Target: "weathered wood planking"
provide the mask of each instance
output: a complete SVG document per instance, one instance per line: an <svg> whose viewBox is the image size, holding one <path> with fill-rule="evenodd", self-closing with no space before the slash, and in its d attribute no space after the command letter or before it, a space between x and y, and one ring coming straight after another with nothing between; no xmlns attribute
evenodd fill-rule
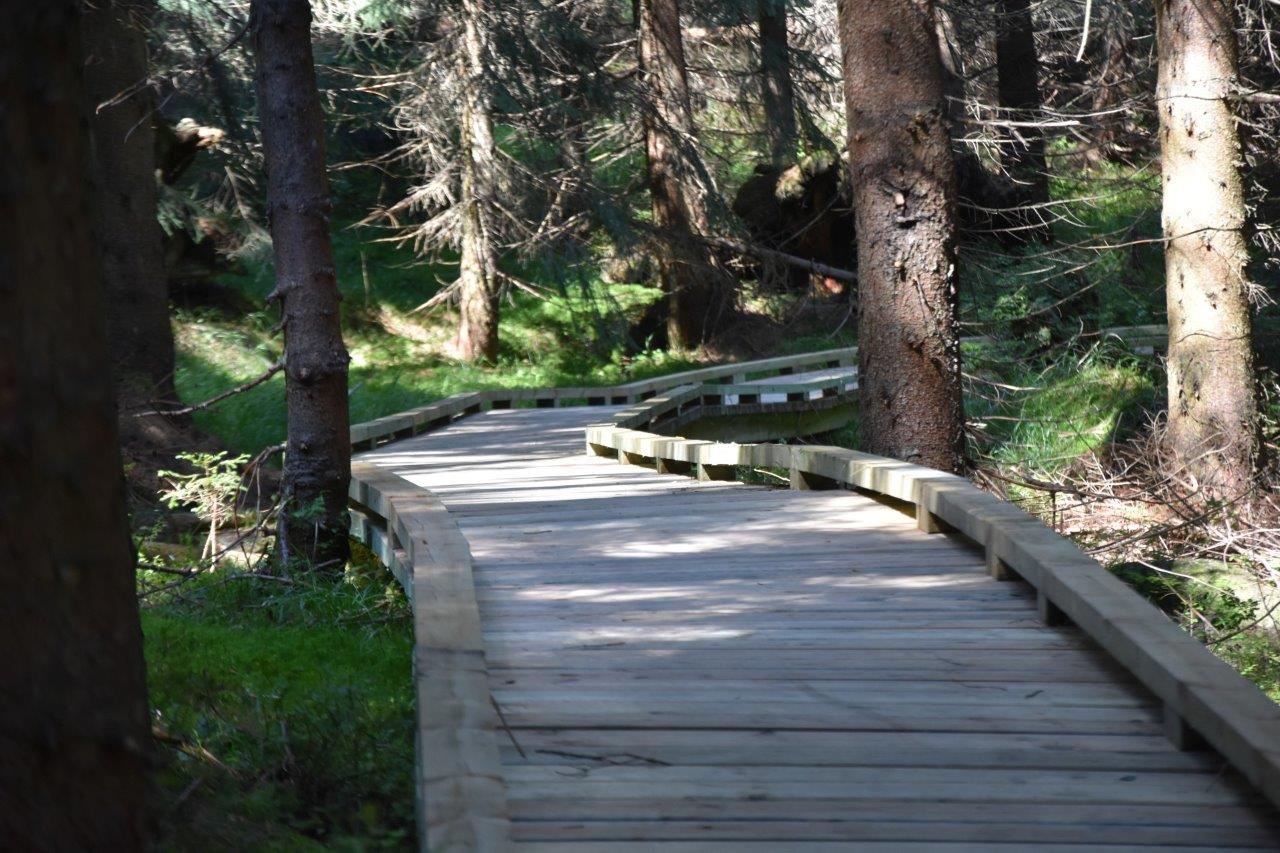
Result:
<svg viewBox="0 0 1280 853"><path fill-rule="evenodd" d="M835 447L715 443L640 431L628 426L652 422L641 405L628 411L626 418L587 428L587 452L633 464L651 461L658 470L681 466L701 478L729 479L746 465L789 468L792 489L850 488L911 509L921 532L935 534L951 530L985 549L986 571L998 580L1023 579L1036 588L1037 612L1047 624L1074 622L1163 701L1165 732L1181 748L1204 740L1220 751L1274 805L1280 805L1280 709L1253 685L1172 624L1165 616L1064 538L1018 508L981 491L962 478L912 464Z"/></svg>
<svg viewBox="0 0 1280 853"><path fill-rule="evenodd" d="M928 536L907 516L851 491L797 492L680 477L579 453L585 428L616 409L489 411L363 456L437 496L469 545L490 691L511 729L498 735L513 844L529 850L768 850L1275 849L1278 825L1271 809L1213 752L1179 752L1164 736L1162 703L1075 628L1045 626L1026 587L991 580L981 553L951 537Z"/></svg>

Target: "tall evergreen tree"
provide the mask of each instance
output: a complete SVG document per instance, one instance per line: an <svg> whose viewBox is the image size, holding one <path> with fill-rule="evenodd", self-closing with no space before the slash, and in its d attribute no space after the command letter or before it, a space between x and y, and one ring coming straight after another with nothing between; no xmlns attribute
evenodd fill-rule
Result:
<svg viewBox="0 0 1280 853"><path fill-rule="evenodd" d="M1157 35L1159 54L1158 110L1160 119L1167 302L1169 328L1167 445L1173 456L1213 493L1234 494L1247 486L1256 471L1260 447L1245 233L1245 209L1240 171L1240 142L1231 100L1238 75L1236 36L1232 5L1228 0L1157 0Z"/></svg>
<svg viewBox="0 0 1280 853"><path fill-rule="evenodd" d="M146 25L152 10L151 0L96 0L85 4L83 29L87 88L93 138L91 169L95 223L102 246L108 340L119 402L126 409L153 401L176 402L174 383L175 360L161 232L157 219L157 194L155 174L154 92L148 83Z"/></svg>
<svg viewBox="0 0 1280 853"><path fill-rule="evenodd" d="M771 156L776 164L792 156L797 134L795 98L791 76L791 63L786 0L759 0L759 34L762 100L766 136L769 140Z"/></svg>
<svg viewBox="0 0 1280 853"><path fill-rule="evenodd" d="M710 254L700 237L707 229L707 202L692 148L695 135L678 0L638 0L639 64L646 100L643 113L647 161L647 173L654 223L667 245L658 262L668 309L667 335L672 346L688 348L701 344L722 324L731 308L732 294L725 277L714 268Z"/></svg>
<svg viewBox="0 0 1280 853"><path fill-rule="evenodd" d="M1013 124L1006 129L1003 152L1007 171L1022 189L1027 201L1033 204L1045 204L1049 199L1044 130L1035 123L1043 120L1043 105L1039 80L1040 64L1035 42L1035 32L1030 0L1001 0L996 30L997 88L1002 117Z"/></svg>
<svg viewBox="0 0 1280 853"><path fill-rule="evenodd" d="M315 565L344 560L348 552L347 492L350 475L349 421L347 383L349 357L341 335L340 296L335 276L329 227L331 203L325 157L323 116L316 84L310 34L311 12L308 0L253 0L251 9L268 197L268 210L276 268L276 286L270 298L280 302L284 333L288 435L282 483L282 511L277 533L282 557Z"/></svg>
<svg viewBox="0 0 1280 853"><path fill-rule="evenodd" d="M0 791L0 840L11 850L141 850L144 846L144 778L149 731L141 637L104 318L103 277L92 229L88 139L79 12L82 0L8 4L5 25L0 31L0 208L11 212L0 235L0 499Z"/></svg>
<svg viewBox="0 0 1280 853"><path fill-rule="evenodd" d="M456 355L467 361L494 361L498 355L499 333L499 295L496 254L489 215L497 190L491 97L489 90L490 21L486 11L486 0L461 0L463 30L458 75L462 97L460 101L459 140L462 167L461 190L461 244L458 292L460 318L454 345Z"/></svg>
<svg viewBox="0 0 1280 853"><path fill-rule="evenodd" d="M961 466L963 426L958 344L955 329L955 165L949 142L942 68L932 0L889 0L873 3L839 0L839 18L859 259L860 437L867 451L951 471Z"/></svg>

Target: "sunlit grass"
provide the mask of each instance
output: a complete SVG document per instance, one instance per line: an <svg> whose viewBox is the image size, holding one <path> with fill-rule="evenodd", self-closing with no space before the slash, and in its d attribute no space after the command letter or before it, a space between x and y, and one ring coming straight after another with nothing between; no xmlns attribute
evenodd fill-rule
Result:
<svg viewBox="0 0 1280 853"><path fill-rule="evenodd" d="M344 338L352 357L349 380L351 420L359 422L421 405L457 392L493 388L528 388L573 385L609 385L697 366L689 357L658 351L630 354L623 345L628 323L659 295L656 289L636 284L555 282L551 270L541 271L540 295L515 291L503 306L500 357L495 366L468 365L443 356L441 344L449 338L450 314L414 312L452 273L448 268L420 263L409 248L375 240L376 232L341 227L335 231L335 261L344 302ZM272 311L260 310L239 318L222 317L206 312L178 312L175 319L179 361L177 383L182 399L195 403L256 377L281 357L282 343ZM285 432L284 378L280 376L196 415L197 423L236 451L252 453L284 440ZM246 260L242 273L223 276L223 282L261 303L273 286L269 257Z"/></svg>

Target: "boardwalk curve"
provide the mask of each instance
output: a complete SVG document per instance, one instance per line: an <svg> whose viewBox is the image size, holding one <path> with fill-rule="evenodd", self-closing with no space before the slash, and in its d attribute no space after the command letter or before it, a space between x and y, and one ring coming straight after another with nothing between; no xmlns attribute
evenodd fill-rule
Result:
<svg viewBox="0 0 1280 853"><path fill-rule="evenodd" d="M1275 848L1280 715L1265 697L1071 545L1028 516L950 475L835 448L715 443L664 435L716 414L795 415L795 430L840 409L851 397L850 350L675 376L647 387L462 395L352 433L364 445L399 437L359 455L353 469L353 530L398 571L414 602L419 710L420 841L432 850L793 850L1185 849ZM735 481L748 468L782 474L792 491Z"/></svg>

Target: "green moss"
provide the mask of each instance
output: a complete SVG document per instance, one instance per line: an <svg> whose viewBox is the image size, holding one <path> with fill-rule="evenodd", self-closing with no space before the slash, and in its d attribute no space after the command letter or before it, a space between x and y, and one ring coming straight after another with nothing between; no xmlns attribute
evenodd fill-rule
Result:
<svg viewBox="0 0 1280 853"><path fill-rule="evenodd" d="M145 609L142 616L150 694L156 726L187 747L161 746L154 798L159 849L409 849L413 839L413 701L410 623L403 597L384 592L385 571L375 583L357 571L346 584L322 586L299 580L292 587L269 581L224 581L215 575L186 586L179 597Z"/></svg>

